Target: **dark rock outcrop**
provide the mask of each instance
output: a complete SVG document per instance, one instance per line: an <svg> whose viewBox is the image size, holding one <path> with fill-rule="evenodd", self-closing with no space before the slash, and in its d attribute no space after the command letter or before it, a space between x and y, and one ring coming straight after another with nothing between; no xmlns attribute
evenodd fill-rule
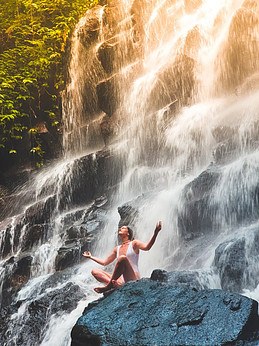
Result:
<svg viewBox="0 0 259 346"><path fill-rule="evenodd" d="M58 250L58 254L55 261L55 266L56 270L62 270L66 268L75 264L79 263L79 262L81 258L81 245L79 241L75 241L71 240L70 241L66 241L64 245Z"/></svg>
<svg viewBox="0 0 259 346"><path fill-rule="evenodd" d="M165 282L172 284L172 285L179 284L182 286L190 288L194 290L200 290L209 288L208 284L204 282L204 280L202 276L202 272L194 271L176 271L168 272L164 270L157 269L152 272L151 279L152 280L154 281Z"/></svg>
<svg viewBox="0 0 259 346"><path fill-rule="evenodd" d="M182 198L183 200L183 205L179 211L178 218L178 223L181 235L187 239L191 239L194 237L199 236L203 232L207 231L212 232L212 221L215 214L215 206L210 203L211 193L213 188L216 184L220 176L220 172L217 167L212 166L202 173L195 179L185 187Z"/></svg>
<svg viewBox="0 0 259 346"><path fill-rule="evenodd" d="M214 260L213 264L216 269L220 279L222 289L234 292L242 293L243 289L248 289L255 290L258 284L259 267L258 269L259 251L258 247L259 235L259 230L257 224L254 227L250 226L245 231L241 229L240 234L237 233L234 237L229 239L222 243L216 248Z"/></svg>
<svg viewBox="0 0 259 346"><path fill-rule="evenodd" d="M40 200L42 201L37 202L28 208L25 213L25 223L27 223L31 225L38 224L43 224L50 221L54 211L55 211L56 204L57 200L55 195L49 197L45 200Z"/></svg>
<svg viewBox="0 0 259 346"><path fill-rule="evenodd" d="M238 227L252 221L258 219L259 193L259 184L255 183L253 188L248 189L244 192L243 187L239 187L244 185L247 178L249 180L252 174L257 174L256 169L252 173L245 161L244 164L236 174L235 180L228 179L230 184L227 188L224 184L227 180L228 174L228 167L220 166L212 164L196 178L187 185L182 192L181 203L179 203L178 216L178 224L181 236L187 240L190 240L203 234L214 232L217 230L222 231L222 227L228 225L232 227L235 225ZM223 205L227 206L223 213ZM222 196L222 201L219 197Z"/></svg>
<svg viewBox="0 0 259 346"><path fill-rule="evenodd" d="M1 278L2 282L0 288L0 306L3 307L8 306L11 302L14 296L21 287L26 283L27 283L30 278L31 266L33 258L34 257L26 255L19 259L12 257L7 260L3 266L4 270L2 273L3 277Z"/></svg>
<svg viewBox="0 0 259 346"><path fill-rule="evenodd" d="M120 207L118 207L118 211L120 215L121 218L119 222L119 227L121 227L124 225L129 225L127 226L133 225L138 215L138 209L134 206L133 206L128 203L127 203Z"/></svg>
<svg viewBox="0 0 259 346"><path fill-rule="evenodd" d="M64 220L64 224L72 224L72 226L66 230L62 235L64 242L61 248L59 248L55 263L56 270L62 270L66 268L79 263L83 260L82 253L85 251L91 251L93 242L98 238L99 234L103 228L106 218L107 209L105 209L108 201L105 196L102 196L97 199L85 210L79 210L74 214L68 214Z"/></svg>
<svg viewBox="0 0 259 346"><path fill-rule="evenodd" d="M222 68L218 84L220 88L233 89L242 84L246 78L250 76L256 71L258 71L259 61L258 63L259 46L258 41L254 39L254 31L256 27L258 27L259 20L258 9L258 2L253 0L243 1L243 4L235 13L232 18L227 39L223 48L219 55L218 59L216 60L218 65L224 64L224 68Z"/></svg>
<svg viewBox="0 0 259 346"><path fill-rule="evenodd" d="M146 193L148 194L143 194L132 200L118 207L118 212L120 216L119 227L120 227L124 225L134 226L137 220L141 210L145 204L147 200L151 195L151 193Z"/></svg>
<svg viewBox="0 0 259 346"><path fill-rule="evenodd" d="M32 248L33 246L46 240L47 232L46 227L44 227L44 224L36 224L26 228L25 234L23 235L22 242L22 246L21 250L24 251L26 251Z"/></svg>
<svg viewBox="0 0 259 346"><path fill-rule="evenodd" d="M102 196L105 192L109 192L120 181L122 174L122 170L120 166L120 162L108 150L104 150L93 154L87 155L75 160L72 164L67 166L67 173L65 171L58 187L52 183L46 185L38 194L38 200L35 202L35 196L31 194L30 202L30 206L26 209L23 222L32 227L36 227L35 225L50 223L55 213L64 211L74 206L85 205ZM17 208L13 208L14 201L11 199L6 205L6 209L10 208L10 215L8 212L6 217L17 212ZM23 194L17 197L16 201L19 205L19 209L28 203ZM1 252L7 255L10 251L10 241L5 241L6 249ZM18 228L15 232L16 236L19 235ZM10 236L7 232L4 236L8 238ZM71 175L71 179L66 178ZM8 227L3 225L3 229ZM32 229L27 231L31 232Z"/></svg>
<svg viewBox="0 0 259 346"><path fill-rule="evenodd" d="M14 305L3 309L0 314L0 332L1 342L6 345L10 343L10 340L16 339L16 344L19 345L39 344L44 336L44 328L49 322L50 317L53 315L59 316L65 313L69 313L76 308L78 301L84 298L84 294L78 286L69 282L61 288L52 290L38 299L32 301L28 304L21 301ZM22 318L13 320L10 318L12 313L15 313L22 304L25 304L25 308L27 312ZM15 335L18 329L19 333Z"/></svg>
<svg viewBox="0 0 259 346"><path fill-rule="evenodd" d="M248 266L248 263L246 257L245 238L240 238L242 239L233 240L225 242L219 245L215 251L214 265L218 270L221 282L222 289L227 290L233 292L241 292L245 280L244 273Z"/></svg>
<svg viewBox="0 0 259 346"><path fill-rule="evenodd" d="M152 281L148 279L144 279L129 283L104 299L89 304L82 316L77 322L72 331L72 346L111 344L116 345L147 345L151 344L162 345L218 345L237 344L238 340L247 340L258 327L258 305L256 301L234 294L227 293L220 290L204 290L198 291L181 286L177 286L166 283Z"/></svg>
<svg viewBox="0 0 259 346"><path fill-rule="evenodd" d="M100 27L100 14L101 6L96 6L86 13L88 14L87 15L85 23L78 29L78 36L81 42L84 46L88 47L92 44L97 41L99 35Z"/></svg>
<svg viewBox="0 0 259 346"><path fill-rule="evenodd" d="M102 195L111 188L120 180L121 176L120 162L108 151L101 151L93 155L87 155L75 161L72 168L73 172L73 178L70 182L64 181L62 188L61 186L62 192L60 199L60 209L67 208L68 205L83 205Z"/></svg>

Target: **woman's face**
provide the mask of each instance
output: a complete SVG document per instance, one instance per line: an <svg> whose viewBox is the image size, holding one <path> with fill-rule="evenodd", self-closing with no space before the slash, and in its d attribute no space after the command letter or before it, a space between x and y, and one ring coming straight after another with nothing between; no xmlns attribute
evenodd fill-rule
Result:
<svg viewBox="0 0 259 346"><path fill-rule="evenodd" d="M129 238L129 234L128 229L126 226L123 226L119 229L118 234L120 237L124 236L128 236Z"/></svg>

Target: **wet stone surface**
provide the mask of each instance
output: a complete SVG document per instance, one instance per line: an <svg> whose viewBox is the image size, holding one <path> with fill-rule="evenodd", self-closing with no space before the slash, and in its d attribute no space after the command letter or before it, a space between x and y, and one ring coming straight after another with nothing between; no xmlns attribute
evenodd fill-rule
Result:
<svg viewBox="0 0 259 346"><path fill-rule="evenodd" d="M235 343L239 340L248 340L258 328L257 302L245 297L234 294L230 294L221 290L194 290L178 284L173 285L169 283L154 281L147 279L142 279L135 282L130 282L107 297L89 305L77 322L72 331L72 346L80 346L86 343L90 345L106 344L123 345L147 345L151 344L162 345L219 345Z"/></svg>
<svg viewBox="0 0 259 346"><path fill-rule="evenodd" d="M78 301L85 297L79 286L69 283L58 289L55 289L34 300L27 303L22 301L18 302L3 309L0 314L0 340L5 344L11 344L14 339L16 345L39 345L44 336L46 326L49 324L51 316L55 315L59 316L65 313L69 313L76 308ZM27 313L23 314L22 318L12 320L11 315L16 312L23 305Z"/></svg>

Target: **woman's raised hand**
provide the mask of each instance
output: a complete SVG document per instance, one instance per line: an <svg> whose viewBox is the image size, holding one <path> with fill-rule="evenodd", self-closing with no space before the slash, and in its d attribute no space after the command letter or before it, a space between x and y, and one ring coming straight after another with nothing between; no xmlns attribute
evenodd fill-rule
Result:
<svg viewBox="0 0 259 346"><path fill-rule="evenodd" d="M91 253L89 251L85 251L82 255L87 258L91 258Z"/></svg>
<svg viewBox="0 0 259 346"><path fill-rule="evenodd" d="M160 220L156 225L155 232L156 236L158 234L162 227L162 224Z"/></svg>

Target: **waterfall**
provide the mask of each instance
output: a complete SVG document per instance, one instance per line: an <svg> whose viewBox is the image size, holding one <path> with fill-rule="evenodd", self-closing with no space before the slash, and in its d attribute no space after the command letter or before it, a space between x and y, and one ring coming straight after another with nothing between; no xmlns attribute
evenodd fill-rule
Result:
<svg viewBox="0 0 259 346"><path fill-rule="evenodd" d="M0 239L1 252L0 273L0 296L8 318L5 345L70 345L70 330L88 302L97 298L91 273L94 263L80 260L81 252L89 248L95 255L103 258L110 253L117 242L117 227L120 220L117 208L127 203L134 212L129 218L135 229L135 238L148 241L158 220L162 220L163 227L153 248L140 256L140 269L142 276L150 276L153 269L180 270L197 270L210 288L222 288L225 262L229 261L231 247L239 245L245 258L244 277L233 289L259 300L257 277L259 273L258 260L259 254L255 245L259 237L258 211L259 201L259 139L258 135L259 113L259 8L257 0L143 0L112 0L87 12L76 26L71 44L67 86L63 94L64 158L44 169L18 190L2 217ZM63 299L57 300L61 290L65 293ZM6 309L12 303L12 309Z"/></svg>

